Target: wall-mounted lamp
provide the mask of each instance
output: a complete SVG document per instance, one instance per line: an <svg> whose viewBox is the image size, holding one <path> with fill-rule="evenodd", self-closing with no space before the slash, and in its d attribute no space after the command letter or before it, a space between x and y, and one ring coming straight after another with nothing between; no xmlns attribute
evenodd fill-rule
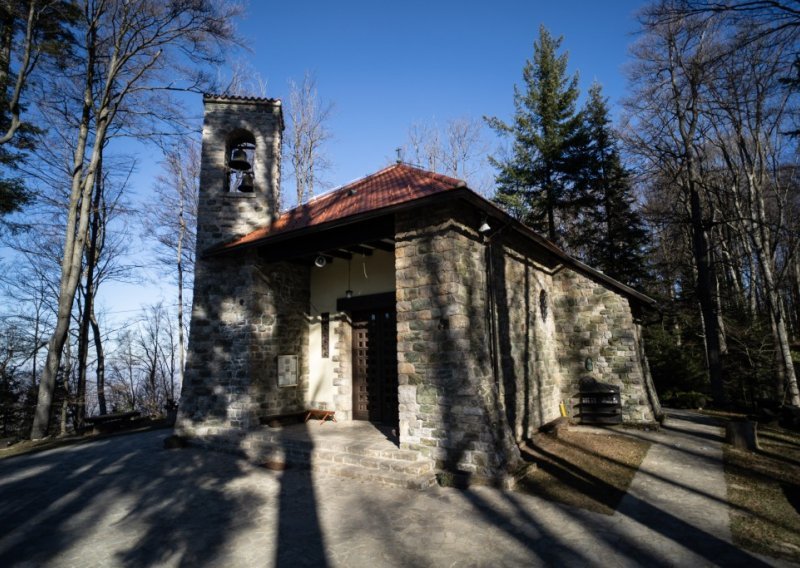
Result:
<svg viewBox="0 0 800 568"><path fill-rule="evenodd" d="M353 292L351 288L351 270L352 258L348 259L347 289L345 293L345 298L353 298Z"/></svg>
<svg viewBox="0 0 800 568"><path fill-rule="evenodd" d="M590 356L585 359L585 370L591 372L593 369L593 360Z"/></svg>
<svg viewBox="0 0 800 568"><path fill-rule="evenodd" d="M484 219L478 230L479 233L484 234L488 233L491 229L491 227L486 219Z"/></svg>
<svg viewBox="0 0 800 568"><path fill-rule="evenodd" d="M314 264L317 268L321 268L325 267L327 263L327 259L323 256L322 255L318 255L315 260Z"/></svg>

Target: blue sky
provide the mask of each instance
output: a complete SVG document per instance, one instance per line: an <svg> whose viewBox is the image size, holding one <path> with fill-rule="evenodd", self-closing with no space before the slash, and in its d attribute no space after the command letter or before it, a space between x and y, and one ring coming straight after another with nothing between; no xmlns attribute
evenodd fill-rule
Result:
<svg viewBox="0 0 800 568"><path fill-rule="evenodd" d="M240 28L251 51L239 56L268 81L268 96L285 98L290 77L300 81L306 69L315 73L320 98L335 103L335 113L330 123L335 139L328 149L334 166L326 177L336 186L377 170L395 157L394 148L404 143L409 125L414 122L435 120L441 124L450 118L492 116L511 118L513 85L520 82L522 66L532 55L540 24L544 24L554 36L564 35L563 49L569 52L570 72L579 71L582 94L595 79L601 83L613 106L625 93L624 67L636 27L634 14L644 4L641 0L583 1L438 1L434 0L397 2L368 1L312 2L253 3Z"/></svg>
<svg viewBox="0 0 800 568"><path fill-rule="evenodd" d="M637 25L633 14L645 4L640 0L613 0L609 2L566 0L558 2L497 0L493 2L429 0L425 2L340 1L268 2L254 0L239 27L248 48L235 57L267 81L268 97L286 98L289 78L300 81L307 70L316 74L319 97L335 104L335 111L329 125L334 137L328 149L333 168L324 177L334 187L375 171L395 159L394 149L405 142L411 123L435 121L441 125L451 118L493 116L508 120L513 114L513 85L520 83L523 63L531 57L540 24L544 24L554 36L564 35L562 48L569 52L569 72L578 72L583 95L594 80L600 81L613 107L625 94L624 68ZM140 306L156 303L163 296L166 305L174 305L175 292L163 277L151 270L148 281L136 285L108 282L100 297L100 303L114 321L135 316ZM160 171L158 150L139 147L139 167L133 178L133 200L144 204L151 200L153 181ZM196 95L187 99L192 115L202 116L202 97ZM143 243L133 245L140 259L148 257ZM290 182L284 189L285 196L294 193Z"/></svg>

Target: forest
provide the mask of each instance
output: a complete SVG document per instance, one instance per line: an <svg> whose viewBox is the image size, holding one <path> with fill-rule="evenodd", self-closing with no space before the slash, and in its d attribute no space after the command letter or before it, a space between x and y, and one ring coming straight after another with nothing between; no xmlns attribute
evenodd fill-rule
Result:
<svg viewBox="0 0 800 568"><path fill-rule="evenodd" d="M627 93L616 121L599 82L582 94L568 61L569 40L543 27L531 31L533 47L518 84L506 86L514 102L510 118L499 117L509 109L483 109L485 115L411 124L397 158L458 177L577 258L658 300L659 311L643 315L648 361L662 402L668 406L732 408L764 412L800 406L797 377L800 346L800 185L798 165L800 70L800 11L794 2L765 0L656 0L638 12L639 33L632 39ZM190 310L200 161L200 126L186 106L204 92L267 97L266 85L236 67L223 81L216 71L240 42L234 24L245 8L223 1L11 0L0 4L0 231L4 248L0 261L0 439L35 438L83 431L88 416L134 410L153 417L164 415L179 400ZM332 104L320 98L314 73L306 73L285 96L283 204L304 202L325 189ZM114 281L136 282L145 263L156 266L176 297L154 302L123 321L96 309L97 294ZM131 180L135 159L120 149L120 141L133 139L161 154L161 173L153 183L159 207L135 207ZM147 243L148 259L131 250L138 238Z"/></svg>

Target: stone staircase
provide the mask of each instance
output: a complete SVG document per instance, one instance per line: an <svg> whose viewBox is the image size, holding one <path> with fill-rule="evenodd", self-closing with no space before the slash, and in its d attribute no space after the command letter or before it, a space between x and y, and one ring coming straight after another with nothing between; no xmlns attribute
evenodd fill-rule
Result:
<svg viewBox="0 0 800 568"><path fill-rule="evenodd" d="M327 444L323 447L313 447L309 444L296 441L284 441L285 454L289 464L298 463L308 464L313 472L322 475L328 475L352 479L359 481L417 490L426 489L436 484L432 462L420 459L417 452L409 450L376 448L364 443L356 442Z"/></svg>
<svg viewBox="0 0 800 568"><path fill-rule="evenodd" d="M244 440L237 439L233 447L244 448L247 456L253 462L272 469L281 469L285 467L308 466L315 474L341 477L369 483L419 490L429 488L437 483L432 461L421 457L417 451L399 449L394 434L389 430L364 421L335 422L311 422L275 428L265 427L246 433Z"/></svg>
<svg viewBox="0 0 800 568"><path fill-rule="evenodd" d="M417 459L417 453L409 450L396 450L388 452L376 452L372 450L361 450L357 448L349 448L344 451L328 450L317 450L311 454L311 471L325 475L331 475L408 489L426 489L437 483L431 462Z"/></svg>

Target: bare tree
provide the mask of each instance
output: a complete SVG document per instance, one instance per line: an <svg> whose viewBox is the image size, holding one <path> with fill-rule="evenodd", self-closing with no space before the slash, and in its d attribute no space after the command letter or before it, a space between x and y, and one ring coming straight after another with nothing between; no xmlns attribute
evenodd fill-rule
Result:
<svg viewBox="0 0 800 568"><path fill-rule="evenodd" d="M713 397L718 404L724 405L726 397L723 380L719 322L714 294L716 276L709 239L711 221L708 208L704 206L701 164L704 157L696 142L704 126L703 106L705 93L704 86L717 53L710 22L697 18L666 22L659 16L670 0L665 0L644 13L641 20L646 33L634 50L638 64L631 75L636 89L628 103L629 110L636 119L636 126L630 132L635 139L633 148L646 152L653 168L669 167L676 176L675 181L681 189L688 224L690 228L696 278L695 286L703 322L707 362Z"/></svg>
<svg viewBox="0 0 800 568"><path fill-rule="evenodd" d="M222 90L222 94L229 96L260 97L267 97L267 80L262 77L260 73L256 71L246 62L237 61L230 66L231 71L230 75L227 79L227 86ZM221 76L217 82L223 82Z"/></svg>
<svg viewBox="0 0 800 568"><path fill-rule="evenodd" d="M82 69L79 75L66 78L59 86L76 88L81 92L79 108L73 118L76 125L70 146L74 148L71 172L70 194L61 267L56 326L48 347L48 357L40 385L37 407L31 437L41 439L48 431L53 390L62 350L68 333L72 308L79 280L90 219L91 199L103 145L115 128L139 135L175 124L179 117L168 95L171 89L201 87L204 77L190 66L215 60L221 44L233 40L231 22L239 7L211 0L164 4L156 0L144 0L134 3L123 0L109 0L104 2L86 2L83 9L81 57ZM191 80L189 85L178 83L181 75Z"/></svg>
<svg viewBox="0 0 800 568"><path fill-rule="evenodd" d="M404 158L414 164L422 166L432 171L438 171L443 160L444 147L441 141L441 136L439 128L435 121L429 122L415 122L409 127L407 135L407 141L405 145Z"/></svg>
<svg viewBox="0 0 800 568"><path fill-rule="evenodd" d="M722 5L679 0L661 0L644 11L642 21L645 33L635 52L638 62L633 75L635 91L627 106L636 121L628 131L629 148L640 157L651 192L661 191L653 202L660 200L680 213L674 221L689 228L692 242L691 273L703 328L708 367L716 403L723 403L721 355L732 357L725 332L730 321L734 330L733 344L740 360L751 360L757 349L757 334L772 329L778 400L800 404L794 367L791 357L785 302L782 294L794 255L793 226L788 220L797 191L796 141L787 135L795 109L785 80L794 66L800 27L784 17L781 24L766 17L762 11L785 10L778 3L738 2ZM734 363L724 369L726 382L741 372ZM749 389L752 397L762 396L762 387ZM752 334L747 348L740 334ZM664 191L670 184L679 191Z"/></svg>
<svg viewBox="0 0 800 568"><path fill-rule="evenodd" d="M200 146L196 141L188 139L185 145L175 148L167 153L164 165L164 172L157 180L156 191L158 198L157 206L148 209L146 213L145 224L149 236L157 242L158 246L157 258L162 265L175 274L178 297L177 302L177 322L180 381L182 385L185 360L185 311L186 307L185 290L190 289L193 278L200 174Z"/></svg>
<svg viewBox="0 0 800 568"><path fill-rule="evenodd" d="M294 81L289 82L288 110L289 120L289 133L285 141L285 147L292 169L292 174L295 180L297 205L313 196L315 187L324 186L323 174L331 166L324 146L331 138L331 133L327 126L334 108L332 103L322 101L318 95L315 76L307 71L299 85Z"/></svg>
<svg viewBox="0 0 800 568"><path fill-rule="evenodd" d="M780 44L761 38L743 42L735 57L725 58L719 65L718 80L711 85L710 92L714 105L714 112L711 121L718 146L723 157L730 184L734 191L730 201L735 213L734 218L740 220L759 269L764 291L763 295L773 331L777 365L778 392L781 397L786 393L791 404L800 407L800 400L783 304L780 297L780 276L777 240L785 230L791 232L785 223L785 214L795 185L784 183L780 169L781 143L787 122L788 93L780 82L781 71L787 68L787 58ZM741 38L748 30L741 30Z"/></svg>
<svg viewBox="0 0 800 568"><path fill-rule="evenodd" d="M437 171L467 181L473 189L486 192L487 186L488 146L484 137L484 124L482 120L466 117L459 117L448 120L441 129L435 121L413 123L409 128L405 145L404 159L433 171Z"/></svg>
<svg viewBox="0 0 800 568"><path fill-rule="evenodd" d="M129 324L116 336L116 348L110 357L109 372L109 391L110 407L113 412L136 410L139 406L139 370L138 366L139 358L136 348L136 334Z"/></svg>

